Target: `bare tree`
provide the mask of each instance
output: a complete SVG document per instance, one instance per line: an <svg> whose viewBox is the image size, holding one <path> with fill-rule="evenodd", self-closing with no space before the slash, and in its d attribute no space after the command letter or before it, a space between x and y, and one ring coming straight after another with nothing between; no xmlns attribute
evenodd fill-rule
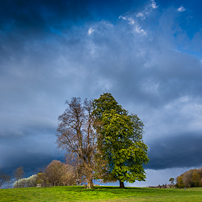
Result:
<svg viewBox="0 0 202 202"><path fill-rule="evenodd" d="M0 187L7 182L9 182L11 179L12 178L8 175L4 173L0 170Z"/></svg>
<svg viewBox="0 0 202 202"><path fill-rule="evenodd" d="M190 187L193 186L193 182L192 177L193 170L188 170L190 171L185 171L187 172L183 173L182 178L182 180L184 184L186 187Z"/></svg>
<svg viewBox="0 0 202 202"><path fill-rule="evenodd" d="M94 128L93 130L94 119L92 115L93 108L92 101L87 99L82 103L80 98L75 98L75 97L71 99L71 102L66 101L67 108L63 114L59 118L60 122L58 128L57 142L59 147L66 150L68 155L74 158L77 162L77 167L86 177L88 185L87 184L88 189L93 187L93 172L95 163L94 162L94 157L96 145L96 134Z"/></svg>
<svg viewBox="0 0 202 202"><path fill-rule="evenodd" d="M47 167L45 171L45 174L48 179L49 183L50 183L54 186L56 186L61 184L61 179L64 174L65 174L65 168L64 170L65 165L59 161L55 160L53 160Z"/></svg>
<svg viewBox="0 0 202 202"><path fill-rule="evenodd" d="M14 170L14 177L16 178L17 184L17 188L18 186L18 182L20 178L21 180L24 174L24 171L22 165L20 168L19 166L16 170L15 172Z"/></svg>
<svg viewBox="0 0 202 202"><path fill-rule="evenodd" d="M61 178L61 183L64 185L76 185L76 177L77 177L75 172L75 168L73 166L66 164L64 164L64 173L62 177Z"/></svg>

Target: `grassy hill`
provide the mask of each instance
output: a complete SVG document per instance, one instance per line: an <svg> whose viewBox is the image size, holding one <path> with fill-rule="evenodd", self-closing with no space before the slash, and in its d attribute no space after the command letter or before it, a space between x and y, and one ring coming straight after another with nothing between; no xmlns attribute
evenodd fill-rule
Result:
<svg viewBox="0 0 202 202"><path fill-rule="evenodd" d="M111 202L162 202L164 201L169 202L202 202L202 188L179 189L167 189L145 188L132 188L120 189L116 187L97 187L94 189L90 190L83 187L75 186L71 187L58 187L36 188L35 187L29 188L3 189L0 190L0 202L53 202L66 202L97 201L102 202L106 201Z"/></svg>

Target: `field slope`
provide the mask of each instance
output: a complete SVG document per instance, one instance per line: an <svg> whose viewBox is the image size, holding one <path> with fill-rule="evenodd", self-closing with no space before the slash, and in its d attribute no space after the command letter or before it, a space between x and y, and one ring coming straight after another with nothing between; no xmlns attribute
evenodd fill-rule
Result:
<svg viewBox="0 0 202 202"><path fill-rule="evenodd" d="M5 189L0 189L0 202L61 202L65 202L97 201L102 202L106 201L111 202L162 202L164 201L169 202L202 202L202 188L192 188L184 190L185 189L164 189L142 188L132 188L120 189L116 187L96 187L95 189L89 190L83 187L76 186L72 187L59 187L37 188L27 188Z"/></svg>

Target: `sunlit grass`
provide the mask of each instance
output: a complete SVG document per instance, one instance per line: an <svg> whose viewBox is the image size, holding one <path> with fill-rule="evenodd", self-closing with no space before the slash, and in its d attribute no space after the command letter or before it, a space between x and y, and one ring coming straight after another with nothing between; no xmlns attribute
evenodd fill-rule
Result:
<svg viewBox="0 0 202 202"><path fill-rule="evenodd" d="M104 202L102 201L113 202L160 202L164 201L173 202L202 202L202 188L192 188L184 190L185 189L164 189L142 188L132 188L120 189L116 187L104 187L100 186L90 190L83 187L75 186L71 187L58 187L36 188L27 188L5 189L0 189L0 202L11 202L9 201L17 202L63 202L86 201L97 201Z"/></svg>

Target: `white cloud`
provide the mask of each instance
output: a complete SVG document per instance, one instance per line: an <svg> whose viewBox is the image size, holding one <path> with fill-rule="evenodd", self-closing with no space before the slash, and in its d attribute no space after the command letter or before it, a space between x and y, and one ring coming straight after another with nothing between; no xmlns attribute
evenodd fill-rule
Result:
<svg viewBox="0 0 202 202"><path fill-rule="evenodd" d="M133 18L131 17L128 18L129 23L127 23L132 25L136 23L135 22Z"/></svg>
<svg viewBox="0 0 202 202"><path fill-rule="evenodd" d="M143 21L145 18L145 14L143 12L139 12L136 16L136 17L140 17Z"/></svg>
<svg viewBox="0 0 202 202"><path fill-rule="evenodd" d="M91 27L88 31L88 35L91 35L95 30Z"/></svg>
<svg viewBox="0 0 202 202"><path fill-rule="evenodd" d="M178 9L177 8L178 12L184 12L186 9L182 6L181 5Z"/></svg>
<svg viewBox="0 0 202 202"><path fill-rule="evenodd" d="M127 20L129 25L134 25L135 27L135 29L134 29L136 33L146 35L146 31L143 29L141 27L132 17L129 17L119 16L119 19ZM138 14L141 15L141 13ZM143 13L142 16L144 15Z"/></svg>
<svg viewBox="0 0 202 202"><path fill-rule="evenodd" d="M151 6L153 9L157 9L159 6L157 6L155 1L153 0L150 1L152 2Z"/></svg>
<svg viewBox="0 0 202 202"><path fill-rule="evenodd" d="M119 19L126 20L129 22L127 23L131 25L135 24L135 22L133 18L131 17L126 17L121 15L120 17L119 15Z"/></svg>
<svg viewBox="0 0 202 202"><path fill-rule="evenodd" d="M127 20L125 19L127 18L121 15L120 17L119 15L119 19Z"/></svg>
<svg viewBox="0 0 202 202"><path fill-rule="evenodd" d="M138 25L135 26L135 31L140 34L146 35L146 33L144 29L143 29Z"/></svg>
<svg viewBox="0 0 202 202"><path fill-rule="evenodd" d="M136 16L138 18L142 18L140 19L145 20L147 16L149 16L153 9L156 9L160 6L157 6L155 1L153 0L151 0L152 3L147 5L143 11L137 13Z"/></svg>

